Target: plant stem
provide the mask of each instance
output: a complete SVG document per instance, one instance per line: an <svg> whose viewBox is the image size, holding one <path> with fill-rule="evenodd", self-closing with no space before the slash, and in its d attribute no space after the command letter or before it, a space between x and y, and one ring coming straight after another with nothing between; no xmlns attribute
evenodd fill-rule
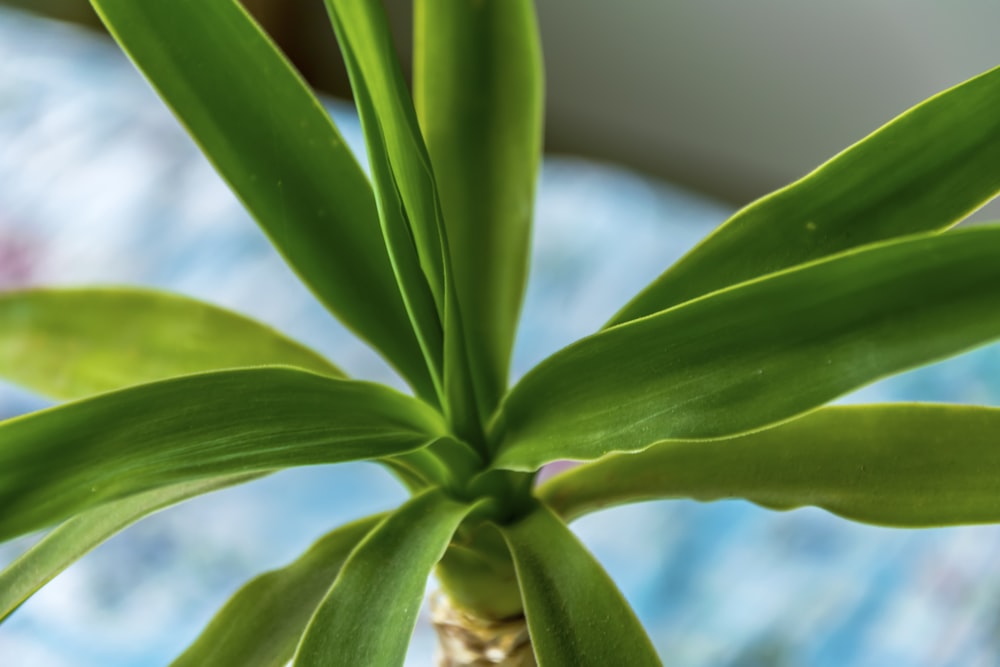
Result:
<svg viewBox="0 0 1000 667"><path fill-rule="evenodd" d="M444 595L449 599L449 603L472 617L499 624L509 618L519 618L523 612L521 598L513 563L506 545L501 536L493 526L487 523L461 526L435 570Z"/></svg>
<svg viewBox="0 0 1000 667"><path fill-rule="evenodd" d="M478 618L453 606L445 594L438 592L433 595L431 600L432 620L439 639L438 667L537 667L525 619L522 615L501 621L494 621Z"/></svg>

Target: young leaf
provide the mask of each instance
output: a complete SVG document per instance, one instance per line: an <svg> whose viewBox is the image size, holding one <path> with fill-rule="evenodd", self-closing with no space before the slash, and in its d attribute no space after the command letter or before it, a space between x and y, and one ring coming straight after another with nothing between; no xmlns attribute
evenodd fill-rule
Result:
<svg viewBox="0 0 1000 667"><path fill-rule="evenodd" d="M607 327L646 316L722 288L855 247L909 234L948 228L1000 193L1000 66L925 101L851 147L800 180L744 208L647 287L610 321Z"/></svg>
<svg viewBox="0 0 1000 667"><path fill-rule="evenodd" d="M112 502L73 517L54 529L0 573L0 620L4 619L32 595L71 564L112 536L133 523L154 512L192 497L258 478L258 474L249 474L207 479L173 485Z"/></svg>
<svg viewBox="0 0 1000 667"><path fill-rule="evenodd" d="M344 665L390 667L403 664L408 644L422 601L427 579L435 563L441 558L456 528L473 507L451 500L439 490L430 490L413 498L393 513L361 542L344 565L333 586L313 617L296 654L295 667L330 667Z"/></svg>
<svg viewBox="0 0 1000 667"><path fill-rule="evenodd" d="M444 262L440 214L436 188L427 153L421 136L416 117L396 54L385 14L378 0L326 0L326 5L347 63L353 89L363 89L376 116L375 120L383 141L399 196L402 202L426 278L438 304L443 304L444 284Z"/></svg>
<svg viewBox="0 0 1000 667"><path fill-rule="evenodd" d="M575 537L562 520L546 507L540 506L526 517L511 525L500 527L514 560L530 635L539 667L605 667L609 665L660 666L660 661L648 637L626 601L601 566Z"/></svg>
<svg viewBox="0 0 1000 667"><path fill-rule="evenodd" d="M356 546L385 516L377 515L359 520L328 533L292 564L260 575L243 586L220 610L192 645L172 663L170 667L202 667L208 665L251 667L283 667L292 659L297 645L316 609L340 571L343 564Z"/></svg>
<svg viewBox="0 0 1000 667"><path fill-rule="evenodd" d="M548 461L560 459L593 459L614 451L636 451L665 439L711 439L736 435L770 426L815 408L840 395L885 376L950 356L1000 337L1000 227L978 227L942 234L922 235L868 247L740 285L591 336L553 355L524 377L507 398L497 431L503 439L496 466L531 470Z"/></svg>
<svg viewBox="0 0 1000 667"><path fill-rule="evenodd" d="M975 406L919 404L826 407L780 426L731 439L710 442L682 441L662 443L636 454L618 455L573 469L552 479L539 489L540 496L567 520L613 505L662 498L692 498L705 501L740 497L776 510L815 505L846 518L869 523L912 528L964 524L1000 522L1000 484L996 472L1000 465L997 435L1000 430L1000 409Z"/></svg>
<svg viewBox="0 0 1000 667"><path fill-rule="evenodd" d="M353 84L355 101L364 132L379 205L379 217L394 271L411 322L431 374L436 393L443 397L443 326L435 298L422 268L410 225L391 166L380 124L365 83L360 79ZM356 79L360 76L352 52L347 46L342 46L342 52L349 71Z"/></svg>
<svg viewBox="0 0 1000 667"><path fill-rule="evenodd" d="M267 367L192 375L129 388L0 422L0 541L44 527L98 504L166 485L224 475L268 471L276 468L390 456L417 449L445 433L440 416L425 404L377 384L328 378L289 368Z"/></svg>
<svg viewBox="0 0 1000 667"><path fill-rule="evenodd" d="M541 147L543 99L542 63L533 3L529 0L477 3L460 0L417 0L414 9L414 99L436 177L460 303L478 392L490 412L506 388L509 360L525 284L533 200Z"/></svg>
<svg viewBox="0 0 1000 667"><path fill-rule="evenodd" d="M179 118L272 241L315 294L347 326L370 343L411 382L420 395L432 399L435 392L395 282L380 230L371 186L329 118L301 78L237 2L196 0L91 0L116 39Z"/></svg>
<svg viewBox="0 0 1000 667"><path fill-rule="evenodd" d="M67 400L180 375L230 368L263 365L288 365L335 377L344 377L342 372L321 356L264 325L221 308L184 297L143 289L37 289L0 294L0 376L53 399Z"/></svg>
<svg viewBox="0 0 1000 667"><path fill-rule="evenodd" d="M469 367L467 341L452 272L447 238L443 224L435 179L413 107L394 48L385 12L378 0L325 0L342 51L365 128L373 166L384 165L388 168L376 170L376 183L384 226L388 215L405 221L409 234L398 232L391 234L402 247L410 237L423 274L437 307L438 321L443 324L443 370L440 389L450 422L456 425L459 435L472 437L480 432L479 423L487 417L487 411L476 391ZM400 281L405 285L423 282L411 272L400 273ZM398 273L402 264L390 243L390 250ZM409 248L400 248L399 256L409 255Z"/></svg>

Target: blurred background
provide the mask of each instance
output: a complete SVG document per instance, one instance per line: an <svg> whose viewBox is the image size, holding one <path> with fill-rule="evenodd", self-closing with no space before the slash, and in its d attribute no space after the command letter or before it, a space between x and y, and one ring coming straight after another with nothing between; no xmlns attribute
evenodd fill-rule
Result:
<svg viewBox="0 0 1000 667"><path fill-rule="evenodd" d="M606 159L633 167L739 206L795 179L915 103L1000 63L1000 4L981 0L850 0L804 3L797 0L707 0L696 2L652 0L536 0L547 71L547 150ZM243 0L314 86L343 99L350 96L347 78L320 0ZM100 30L100 24L86 0L1 0L13 5ZM404 61L409 51L410 2L386 1Z"/></svg>
<svg viewBox="0 0 1000 667"><path fill-rule="evenodd" d="M530 282L514 362L515 377L558 348L596 329L629 297L739 206L796 178L925 97L1000 63L1000 5L976 0L894 0L806 3L790 0L667 2L660 0L537 0L548 78L547 160L541 177ZM335 324L297 282L136 72L105 37L85 0L0 0L0 289L37 284L136 283L173 289L248 313L305 341L358 377L396 382L382 362ZM615 577L669 664L684 667L992 666L1000 663L1000 528L980 527L914 532L886 530L848 523L813 509L774 514L744 503L669 502L627 507L580 520L573 526ZM113 539L66 572L0 626L0 667L142 667L167 664L244 580L263 570L284 565L335 524L398 504L404 492L376 466L360 464L295 470L163 511ZM349 104L347 82L320 0L245 0L247 5L317 88L363 163L359 130ZM1000 405L1000 349L995 346L867 388L847 400L942 400ZM44 400L0 384L0 418L43 407ZM410 2L387 1L403 58L407 58ZM428 666L433 639L424 616L417 631L409 667ZM36 537L0 546L0 565L8 563ZM999 219L996 201L976 217Z"/></svg>

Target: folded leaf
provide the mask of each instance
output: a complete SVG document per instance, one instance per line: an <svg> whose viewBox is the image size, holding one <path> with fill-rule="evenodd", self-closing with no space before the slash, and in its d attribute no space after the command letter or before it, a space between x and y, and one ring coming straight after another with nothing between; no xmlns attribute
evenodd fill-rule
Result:
<svg viewBox="0 0 1000 667"><path fill-rule="evenodd" d="M328 533L292 564L260 575L243 586L215 616L193 644L172 663L170 667L203 667L207 665L250 667L284 667L293 656L297 645L313 614L340 571L343 564L357 544L383 519L383 514L359 520Z"/></svg>
<svg viewBox="0 0 1000 667"><path fill-rule="evenodd" d="M948 228L1000 193L1000 66L925 101L851 147L800 180L744 208L647 287L609 322L608 327L645 316L728 286L855 247L904 235Z"/></svg>
<svg viewBox="0 0 1000 667"><path fill-rule="evenodd" d="M466 335L454 279L434 174L392 40L387 17L379 0L326 0L326 5L340 45L359 107L375 174L383 225L387 226L393 263L405 294L422 282L407 266L412 264L407 238L415 249L419 265L437 308L439 322L443 327L443 370L439 389L449 422L455 425L458 435L472 439L478 435L489 411L478 396L470 370ZM421 322L413 307L413 299L406 302L415 321ZM398 219L406 223L406 233L399 230Z"/></svg>
<svg viewBox="0 0 1000 667"><path fill-rule="evenodd" d="M426 278L438 304L443 303L444 285L444 266L442 226L434 178L409 94L395 50L384 10L378 0L326 0L326 4L348 67L353 88L363 88L370 102L398 192Z"/></svg>
<svg viewBox="0 0 1000 667"><path fill-rule="evenodd" d="M344 324L370 343L411 382L420 395L431 399L434 394L420 350L412 333L381 236L372 188L330 119L301 78L237 2L212 0L91 0L114 37L151 82L293 268L318 297Z"/></svg>
<svg viewBox="0 0 1000 667"><path fill-rule="evenodd" d="M414 7L414 99L437 181L457 288L479 395L491 413L506 388L508 367L526 278L533 200L541 148L543 97L542 63L533 3L529 0L477 3L460 0L419 0Z"/></svg>
<svg viewBox="0 0 1000 667"><path fill-rule="evenodd" d="M42 289L0 293L0 376L46 396L63 400L81 398L102 392L179 375L230 368L265 365L289 365L340 378L344 374L323 357L262 324L212 305L180 296L143 289L90 289Z"/></svg>
<svg viewBox="0 0 1000 667"><path fill-rule="evenodd" d="M250 474L200 480L166 487L112 502L71 518L53 530L0 573L0 620L4 619L32 595L75 561L129 525L154 512L192 497L255 479L260 475Z"/></svg>
<svg viewBox="0 0 1000 667"><path fill-rule="evenodd" d="M344 565L334 584L313 617L296 654L295 667L352 666L390 667L403 664L409 641L422 602L427 579L434 565L442 556L456 528L473 507L451 500L439 490L431 490L413 498L394 512L361 542Z"/></svg>
<svg viewBox="0 0 1000 667"><path fill-rule="evenodd" d="M608 575L562 521L547 508L541 506L515 524L500 527L512 554L522 596L528 628L539 667L605 667L611 665L627 665L631 667L658 666L662 664L637 618Z"/></svg>
<svg viewBox="0 0 1000 667"><path fill-rule="evenodd" d="M503 438L496 465L516 469L533 469L548 461L560 459L593 459L614 451L638 451L660 440L722 438L760 429L799 415L879 378L953 355L1000 337L1000 227L981 227L909 238L873 246L743 284L591 336L553 355L524 377L507 398L496 435Z"/></svg>
<svg viewBox="0 0 1000 667"><path fill-rule="evenodd" d="M0 422L0 541L49 525L98 504L163 486L231 474L261 472L286 467L390 456L416 449L444 434L444 426L438 414L421 402L376 384L328 378L289 368L275 367L224 371L189 376L133 387Z"/></svg>
<svg viewBox="0 0 1000 667"><path fill-rule="evenodd" d="M888 526L921 527L1000 522L1000 481L996 472L1000 467L1000 409L975 406L916 404L885 405L828 407L774 428L731 439L710 442L684 441L661 443L637 454L619 455L579 467L551 479L539 491L540 496L567 520L613 505L662 498L692 498L705 501L732 498L743 498L776 510L814 505L849 519Z"/></svg>
<svg viewBox="0 0 1000 667"><path fill-rule="evenodd" d="M369 160L379 202L379 218L395 275L413 328L430 372L436 393L443 396L443 324L434 295L422 268L413 235L392 169L380 124L367 87L358 70L352 50L344 43L342 52L349 71L354 78L353 88L355 101L366 139Z"/></svg>

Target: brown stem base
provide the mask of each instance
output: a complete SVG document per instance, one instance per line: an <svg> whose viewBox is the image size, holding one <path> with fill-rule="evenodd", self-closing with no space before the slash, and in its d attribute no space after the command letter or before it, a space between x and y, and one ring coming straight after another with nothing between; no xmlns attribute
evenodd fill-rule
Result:
<svg viewBox="0 0 1000 667"><path fill-rule="evenodd" d="M445 594L438 592L433 595L431 601L432 621L439 639L438 667L537 667L524 617L500 621L493 621L477 618L453 607Z"/></svg>

